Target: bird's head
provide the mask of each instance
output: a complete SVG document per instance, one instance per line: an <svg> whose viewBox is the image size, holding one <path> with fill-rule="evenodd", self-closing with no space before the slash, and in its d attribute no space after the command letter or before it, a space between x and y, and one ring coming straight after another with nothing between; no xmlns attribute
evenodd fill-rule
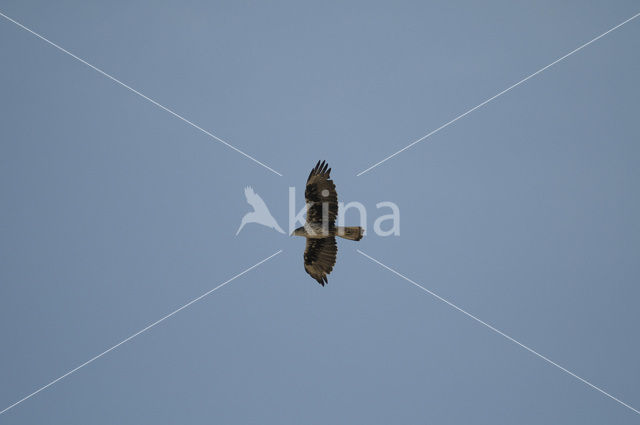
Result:
<svg viewBox="0 0 640 425"><path fill-rule="evenodd" d="M303 226L294 230L291 236L305 236L306 233L304 228Z"/></svg>

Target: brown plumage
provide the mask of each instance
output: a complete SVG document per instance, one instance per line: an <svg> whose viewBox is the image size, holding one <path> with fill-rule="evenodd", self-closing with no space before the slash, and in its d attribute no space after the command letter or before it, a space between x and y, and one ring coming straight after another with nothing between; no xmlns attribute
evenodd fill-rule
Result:
<svg viewBox="0 0 640 425"><path fill-rule="evenodd" d="M335 237L330 237L326 238L318 239L307 238L304 255L304 268L308 274L323 286L328 282L327 276L332 270L336 262L337 252L337 245Z"/></svg>
<svg viewBox="0 0 640 425"><path fill-rule="evenodd" d="M292 235L303 236L307 239L304 255L304 267L307 273L323 286L328 282L327 275L331 272L336 261L337 247L335 236L339 236L351 240L361 240L365 230L360 227L335 227L335 221L338 215L338 201L335 185L330 178L331 169L325 161L319 161L311 171L306 184L305 195L307 206L307 216L305 225L295 230Z"/></svg>

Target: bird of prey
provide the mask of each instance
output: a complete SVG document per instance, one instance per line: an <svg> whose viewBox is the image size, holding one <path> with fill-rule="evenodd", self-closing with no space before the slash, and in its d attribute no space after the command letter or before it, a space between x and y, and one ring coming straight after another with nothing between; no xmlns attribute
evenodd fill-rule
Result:
<svg viewBox="0 0 640 425"><path fill-rule="evenodd" d="M271 214L263 199L250 187L246 187L244 191L247 202L253 207L254 211L245 214L241 221L240 226L236 233L237 236L246 223L257 223L274 229L281 233L286 233L280 227L273 216Z"/></svg>
<svg viewBox="0 0 640 425"><path fill-rule="evenodd" d="M363 236L365 230L361 227L347 227L335 226L335 221L338 214L338 203L335 185L330 178L330 169L325 161L319 161L310 173L306 184L305 195L307 210L306 222L304 226L297 228L291 236L302 236L306 238L306 245L304 253L304 268L308 274L323 286L328 282L327 275L331 272L336 261L337 249L335 235L350 240L359 241Z"/></svg>

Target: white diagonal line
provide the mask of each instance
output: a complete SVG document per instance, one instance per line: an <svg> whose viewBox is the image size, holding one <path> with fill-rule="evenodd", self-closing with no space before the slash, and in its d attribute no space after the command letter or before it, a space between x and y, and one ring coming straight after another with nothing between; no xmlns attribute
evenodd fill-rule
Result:
<svg viewBox="0 0 640 425"><path fill-rule="evenodd" d="M487 323L442 297L431 291L390 267L359 250L356 250L362 255L398 276L424 291L450 306L474 320L512 342L516 344L545 361L589 386L608 397L638 414L640 414L640 411L629 405L593 384L558 364L541 354Z"/></svg>
<svg viewBox="0 0 640 425"><path fill-rule="evenodd" d="M185 118L177 113L131 87L97 67L91 64L53 42L36 32L30 29L19 22L0 12L1 16L44 41L59 50L89 67L118 84L122 86L158 107L186 123L210 137L230 148L265 168L282 177L282 174L239 149L222 139Z"/></svg>
<svg viewBox="0 0 640 425"><path fill-rule="evenodd" d="M253 269L257 267L282 252L282 250L280 250L241 272L224 282L194 299L149 325L116 344L99 354L93 357L75 368L70 370L61 376L52 381L7 407L4 410L0 411L0 415L25 401L61 380L93 362L108 353L157 325L217 290Z"/></svg>
<svg viewBox="0 0 640 425"><path fill-rule="evenodd" d="M358 177L369 171L431 136L452 124L458 120L478 109L502 95L563 60L584 48L613 31L624 25L634 19L640 16L639 12L630 18L613 27L605 32L585 43L549 64L512 85L502 91L479 104L439 127L418 139L401 149L357 174Z"/></svg>

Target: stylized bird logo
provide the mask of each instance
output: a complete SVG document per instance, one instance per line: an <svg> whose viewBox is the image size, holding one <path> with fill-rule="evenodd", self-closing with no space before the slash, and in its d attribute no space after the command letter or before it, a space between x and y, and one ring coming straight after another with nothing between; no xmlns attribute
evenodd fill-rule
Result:
<svg viewBox="0 0 640 425"><path fill-rule="evenodd" d="M236 233L236 237L243 227L248 223L257 223L273 229L281 233L285 233L280 227L273 216L271 214L267 206L261 197L250 187L246 187L244 191L248 204L252 206L254 211L248 213L244 215L239 228Z"/></svg>

